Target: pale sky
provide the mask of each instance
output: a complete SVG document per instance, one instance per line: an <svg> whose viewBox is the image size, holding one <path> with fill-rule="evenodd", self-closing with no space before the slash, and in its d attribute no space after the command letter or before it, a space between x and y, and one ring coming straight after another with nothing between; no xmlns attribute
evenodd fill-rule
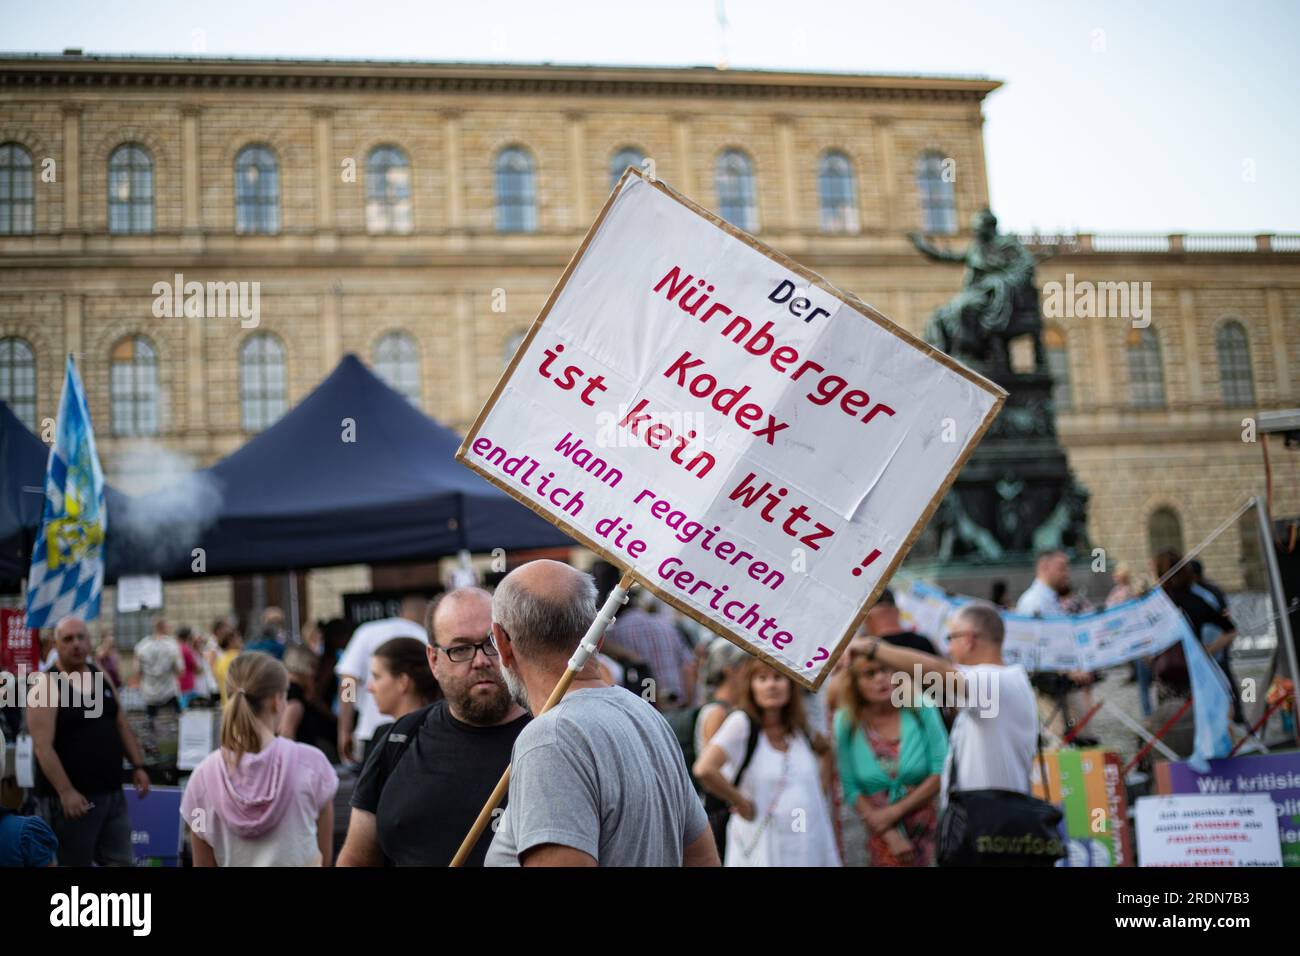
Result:
<svg viewBox="0 0 1300 956"><path fill-rule="evenodd" d="M68 46L94 53L632 65L717 65L724 55L731 67L988 76L1006 84L985 101L985 138L992 203L1004 227L1017 230L1300 232L1300 69L1300 3L1283 0L1098 2L831 0L724 0L726 28L718 26L718 0L658 0L653 5L604 0L553 2L433 0L188 0L0 0L0 50L57 53Z"/></svg>

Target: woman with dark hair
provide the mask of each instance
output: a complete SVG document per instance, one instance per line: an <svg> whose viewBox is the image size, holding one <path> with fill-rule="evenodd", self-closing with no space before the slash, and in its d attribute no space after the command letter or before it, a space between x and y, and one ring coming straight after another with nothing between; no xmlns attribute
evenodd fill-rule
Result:
<svg viewBox="0 0 1300 956"><path fill-rule="evenodd" d="M736 708L724 721L694 765L694 774L704 788L730 805L733 813L728 824L724 866L840 866L829 806L833 772L829 745L810 731L801 694L788 677L757 659L746 664Z"/></svg>
<svg viewBox="0 0 1300 956"><path fill-rule="evenodd" d="M408 714L429 706L440 698L440 690L430 667L425 643L415 638L400 637L388 640L377 648L371 658L369 679L365 689L373 696L380 714L396 722ZM380 738L377 731L372 742ZM383 723L377 730L388 725Z"/></svg>
<svg viewBox="0 0 1300 956"><path fill-rule="evenodd" d="M223 709L219 749L208 755L193 772L181 801L181 816L191 831L195 866L330 866L333 850L333 798L338 787L338 777L321 750L276 735L287 702L288 674L283 664L265 653L249 652L237 655L226 672L227 703Z"/></svg>
<svg viewBox="0 0 1300 956"><path fill-rule="evenodd" d="M845 857L847 865L894 866L928 866L933 864L938 817L935 806L948 747L948 737L938 709L897 701L891 668L868 658L866 649L849 647L847 670L842 674L834 723L837 757L844 798ZM858 819L865 834L864 842L848 845Z"/></svg>

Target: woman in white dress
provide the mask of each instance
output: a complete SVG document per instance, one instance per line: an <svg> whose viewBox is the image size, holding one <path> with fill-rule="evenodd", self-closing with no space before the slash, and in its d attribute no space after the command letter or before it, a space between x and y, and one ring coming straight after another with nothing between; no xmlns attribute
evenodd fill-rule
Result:
<svg viewBox="0 0 1300 956"><path fill-rule="evenodd" d="M747 665L737 707L708 742L692 769L703 787L730 805L732 812L727 828L724 866L771 866L796 867L841 865L830 812L834 767L827 741L810 732L801 694L789 678L756 659ZM734 769L735 777L723 771Z"/></svg>

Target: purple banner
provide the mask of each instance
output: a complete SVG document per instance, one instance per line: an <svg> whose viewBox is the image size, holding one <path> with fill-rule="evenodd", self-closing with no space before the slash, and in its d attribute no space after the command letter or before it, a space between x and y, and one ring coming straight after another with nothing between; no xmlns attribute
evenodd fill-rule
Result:
<svg viewBox="0 0 1300 956"><path fill-rule="evenodd" d="M138 798L133 787L125 786L131 828L131 836L136 866L180 866L180 861L183 822L180 813L182 787L152 787L145 798Z"/></svg>
<svg viewBox="0 0 1300 956"><path fill-rule="evenodd" d="M1184 762L1157 763L1158 790L1163 794L1266 794L1273 800L1277 813L1283 865L1289 867L1300 867L1300 753L1282 753L1210 760L1208 772L1199 774Z"/></svg>

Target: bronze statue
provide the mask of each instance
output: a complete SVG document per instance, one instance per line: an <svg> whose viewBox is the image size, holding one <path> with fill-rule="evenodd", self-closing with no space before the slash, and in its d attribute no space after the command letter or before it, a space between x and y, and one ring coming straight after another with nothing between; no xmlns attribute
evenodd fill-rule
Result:
<svg viewBox="0 0 1300 956"><path fill-rule="evenodd" d="M1037 290L1033 283L1036 260L1013 235L997 235L997 218L986 207L974 215L971 225L975 240L965 252L950 252L933 247L919 232L909 235L917 249L936 261L963 262L967 266L961 292L934 312L924 334L925 340L958 359L997 373L1010 371L1009 341L1027 333L1033 336L1036 372L1048 371L1041 336L1042 325Z"/></svg>
<svg viewBox="0 0 1300 956"><path fill-rule="evenodd" d="M937 249L918 233L910 236L917 249L934 260L963 263L966 267L961 290L933 313L925 330L926 341L993 379L1010 393L1005 406L935 512L919 553L944 565L1027 565L1036 549L1065 548L1078 555L1086 552L1087 491L1074 479L1056 433L1051 376L1042 339L1042 322L1034 276L1037 259L1014 236L998 234L996 217L985 208L972 217L973 242L963 253ZM1025 336L1033 337L1034 370L1014 370L1010 361L1010 344Z"/></svg>

